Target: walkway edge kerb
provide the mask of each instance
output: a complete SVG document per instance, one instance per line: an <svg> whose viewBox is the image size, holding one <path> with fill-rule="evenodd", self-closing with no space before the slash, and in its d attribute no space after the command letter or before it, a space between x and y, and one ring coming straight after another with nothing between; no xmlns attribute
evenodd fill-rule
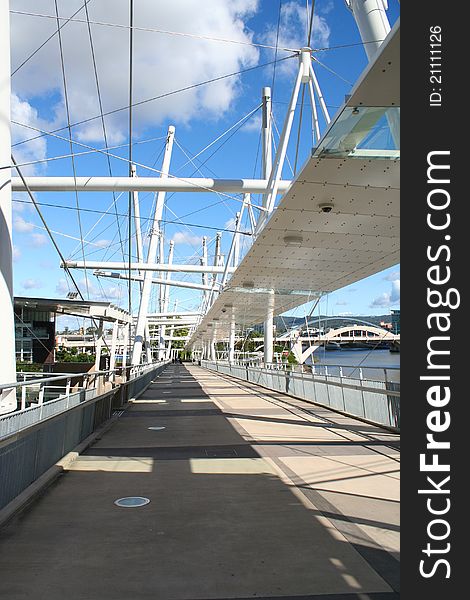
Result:
<svg viewBox="0 0 470 600"><path fill-rule="evenodd" d="M9 521L17 516L23 511L56 480L59 476L63 474L78 457L83 452L108 430L112 427L120 416L114 416L109 419L99 428L58 461L10 502L0 510L0 528L6 525ZM154 381L152 380L133 398L129 401L135 400L143 394ZM120 410L125 410L130 406L128 401Z"/></svg>

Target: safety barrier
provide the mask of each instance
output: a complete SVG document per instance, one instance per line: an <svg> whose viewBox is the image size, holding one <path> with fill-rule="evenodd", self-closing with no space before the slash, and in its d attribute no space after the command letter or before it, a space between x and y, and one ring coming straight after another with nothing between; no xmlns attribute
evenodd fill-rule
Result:
<svg viewBox="0 0 470 600"><path fill-rule="evenodd" d="M253 367L248 365L225 362L215 362L202 360L200 365L205 368L265 387L265 388L318 404L360 419L398 431L400 427L400 382L379 381L335 375L311 373L302 373L281 369Z"/></svg>
<svg viewBox="0 0 470 600"><path fill-rule="evenodd" d="M101 425L111 417L113 410L122 407L126 402L142 393L151 382L161 373L168 363L162 363L134 368L132 379L114 386L109 390L101 394L98 387L80 390L40 404L0 417L0 471L1 475L0 496L0 509L5 506L59 460L95 431Z"/></svg>

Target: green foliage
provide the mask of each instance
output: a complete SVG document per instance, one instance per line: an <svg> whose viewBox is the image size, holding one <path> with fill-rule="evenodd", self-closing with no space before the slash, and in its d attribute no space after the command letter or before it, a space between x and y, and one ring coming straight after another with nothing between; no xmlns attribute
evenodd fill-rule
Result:
<svg viewBox="0 0 470 600"><path fill-rule="evenodd" d="M176 337L183 337L187 336L189 332L189 328L185 327L185 328L174 329L173 336ZM184 348L185 344L184 340L179 341L173 340L172 343L172 348L180 349Z"/></svg>
<svg viewBox="0 0 470 600"><path fill-rule="evenodd" d="M43 368L43 365L38 363L29 363L17 362L16 365L16 371L19 372L42 372Z"/></svg>
<svg viewBox="0 0 470 600"><path fill-rule="evenodd" d="M295 357L293 353L291 352L290 351L287 357L287 360L288 364L298 364L298 362Z"/></svg>
<svg viewBox="0 0 470 600"><path fill-rule="evenodd" d="M70 348L69 350L62 348L58 350L57 349L55 357L56 362L70 362L87 363L91 363L95 361L95 356L87 353L79 353L77 348Z"/></svg>

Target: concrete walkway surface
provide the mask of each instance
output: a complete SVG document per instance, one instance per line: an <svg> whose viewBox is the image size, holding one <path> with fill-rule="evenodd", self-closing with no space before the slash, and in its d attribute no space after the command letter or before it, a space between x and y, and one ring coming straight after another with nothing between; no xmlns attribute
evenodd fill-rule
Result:
<svg viewBox="0 0 470 600"><path fill-rule="evenodd" d="M399 597L399 439L396 435L305 402L196 367L170 364L163 373L81 457L27 510L0 531L0 597L9 600L192 600L260 598L330 600L394 600ZM144 496L151 501L141 508L120 508L113 501L126 496Z"/></svg>

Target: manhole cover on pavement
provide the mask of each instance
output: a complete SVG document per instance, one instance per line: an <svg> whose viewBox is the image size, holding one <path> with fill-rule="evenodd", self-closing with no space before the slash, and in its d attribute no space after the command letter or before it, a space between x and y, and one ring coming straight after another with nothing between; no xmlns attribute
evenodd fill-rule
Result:
<svg viewBox="0 0 470 600"><path fill-rule="evenodd" d="M144 497L125 497L119 499L114 502L114 504L120 507L138 507L143 506L151 502L149 499Z"/></svg>

